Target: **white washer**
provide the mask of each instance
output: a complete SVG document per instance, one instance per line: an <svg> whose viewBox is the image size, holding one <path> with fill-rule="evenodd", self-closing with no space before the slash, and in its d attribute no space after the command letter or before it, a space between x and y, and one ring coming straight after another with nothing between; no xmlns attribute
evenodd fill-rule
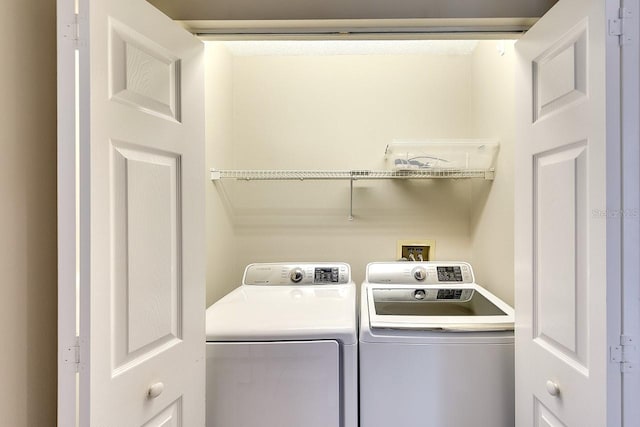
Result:
<svg viewBox="0 0 640 427"><path fill-rule="evenodd" d="M462 262L394 262L369 264L361 292L360 331L360 427L514 427L514 313L511 307L482 287L476 284L471 266Z"/></svg>
<svg viewBox="0 0 640 427"><path fill-rule="evenodd" d="M252 264L246 267L242 285L208 308L206 313L207 355L207 427L358 427L357 376L357 337L356 290L351 278L349 265L342 263L272 263L268 264Z"/></svg>

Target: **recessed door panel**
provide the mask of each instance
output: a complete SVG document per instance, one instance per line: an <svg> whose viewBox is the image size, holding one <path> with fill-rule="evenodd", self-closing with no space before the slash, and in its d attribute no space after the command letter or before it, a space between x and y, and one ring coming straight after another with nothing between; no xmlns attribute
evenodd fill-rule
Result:
<svg viewBox="0 0 640 427"><path fill-rule="evenodd" d="M544 342L548 347L569 357L581 364L586 364L586 349L588 345L588 327L586 318L588 277L584 260L587 243L584 231L586 223L587 143L584 141L534 155L534 201L533 205L535 258L534 263L534 338Z"/></svg>
<svg viewBox="0 0 640 427"><path fill-rule="evenodd" d="M539 400L535 399L534 408L535 419L534 426L537 427L566 427L566 425L561 421L547 408L542 404Z"/></svg>
<svg viewBox="0 0 640 427"><path fill-rule="evenodd" d="M112 150L113 256L114 281L113 285L114 335L114 367L116 372L120 372L125 364L129 364L138 357L147 357L182 337L180 303L182 292L181 265L182 255L181 251L180 192L181 184L179 155L159 152L131 144L116 142Z"/></svg>
<svg viewBox="0 0 640 427"><path fill-rule="evenodd" d="M160 412L142 426L143 427L182 427L183 425L181 420L182 402L180 398L178 400L169 405L168 407Z"/></svg>
<svg viewBox="0 0 640 427"><path fill-rule="evenodd" d="M110 93L113 100L124 103L134 108L159 116L180 121L180 60L166 49L122 23L112 18L109 22L110 27L109 42L109 63Z"/></svg>
<svg viewBox="0 0 640 427"><path fill-rule="evenodd" d="M587 71L586 67L587 43L587 35L586 20L584 20L569 33L532 61L533 89L533 101L534 121L577 101L585 98L587 94Z"/></svg>

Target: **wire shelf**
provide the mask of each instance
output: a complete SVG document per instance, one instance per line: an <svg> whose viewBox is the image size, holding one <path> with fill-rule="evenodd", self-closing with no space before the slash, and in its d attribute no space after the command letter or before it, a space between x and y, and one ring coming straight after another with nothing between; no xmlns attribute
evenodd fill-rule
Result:
<svg viewBox="0 0 640 427"><path fill-rule="evenodd" d="M350 180L349 220L353 220L353 185L356 180L410 179L432 179L437 178L460 179L479 178L489 180L494 180L495 170L491 169L431 169L398 171L382 170L221 170L211 169L211 180L216 181L227 179L250 181L273 181L296 180L302 181L307 180Z"/></svg>
<svg viewBox="0 0 640 427"><path fill-rule="evenodd" d="M379 179L435 179L439 178L458 179L478 178L490 180L494 179L495 171L491 169L435 169L396 171L382 170L221 170L211 169L211 179L215 181L223 179L230 179L251 181L252 180L264 181L271 180L352 180Z"/></svg>

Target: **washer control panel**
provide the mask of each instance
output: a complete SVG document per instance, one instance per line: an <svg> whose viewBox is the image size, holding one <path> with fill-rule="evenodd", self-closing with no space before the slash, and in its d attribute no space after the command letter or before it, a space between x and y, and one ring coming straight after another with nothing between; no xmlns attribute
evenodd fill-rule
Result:
<svg viewBox="0 0 640 427"><path fill-rule="evenodd" d="M259 264L251 264L246 267L243 278L243 285L323 285L336 285L347 284L351 282L350 267L347 263L261 263Z"/></svg>
<svg viewBox="0 0 640 427"><path fill-rule="evenodd" d="M467 288L463 289L457 288L434 288L418 289L404 288L405 289L396 288L376 289L373 289L374 302L430 302L439 301L466 302L470 301L473 296L475 291Z"/></svg>
<svg viewBox="0 0 640 427"><path fill-rule="evenodd" d="M446 262L442 261L418 262L396 261L398 262L378 263L372 263L367 266L366 279L367 283L388 284L408 284L435 285L448 284L453 285L474 283L475 279L471 265L465 262Z"/></svg>

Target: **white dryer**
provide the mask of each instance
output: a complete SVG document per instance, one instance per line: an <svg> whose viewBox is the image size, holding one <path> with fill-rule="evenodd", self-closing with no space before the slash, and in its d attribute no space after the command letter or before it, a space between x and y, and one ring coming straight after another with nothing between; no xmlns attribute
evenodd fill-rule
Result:
<svg viewBox="0 0 640 427"><path fill-rule="evenodd" d="M206 313L207 397L207 427L358 427L357 376L357 323L355 286L351 279L349 265L342 263L271 263L267 264L252 264L246 267L242 285L208 308Z"/></svg>
<svg viewBox="0 0 640 427"><path fill-rule="evenodd" d="M514 427L514 312L510 306L476 283L471 266L463 262L394 262L369 264L361 292L360 333L360 427Z"/></svg>

